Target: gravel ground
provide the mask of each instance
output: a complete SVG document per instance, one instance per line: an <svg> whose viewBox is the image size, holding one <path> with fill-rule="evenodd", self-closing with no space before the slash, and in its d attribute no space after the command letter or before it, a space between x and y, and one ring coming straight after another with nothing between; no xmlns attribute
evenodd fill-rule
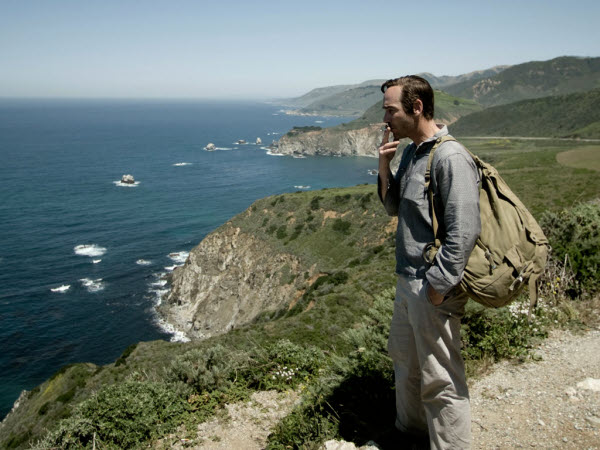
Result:
<svg viewBox="0 0 600 450"><path fill-rule="evenodd" d="M556 331L535 350L534 355L542 360L516 365L510 362L504 362L497 365L490 374L472 383L470 388L473 422L472 426L474 449L537 448L600 449L600 330L592 329L580 334L574 334L564 331Z"/></svg>

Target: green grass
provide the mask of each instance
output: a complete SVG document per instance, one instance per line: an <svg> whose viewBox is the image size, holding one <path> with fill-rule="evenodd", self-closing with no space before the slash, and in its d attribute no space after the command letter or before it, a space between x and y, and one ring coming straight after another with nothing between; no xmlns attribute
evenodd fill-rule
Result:
<svg viewBox="0 0 600 450"><path fill-rule="evenodd" d="M557 155L566 150L577 148L591 148L590 144L548 139L535 141L499 139L482 140L465 138L461 140L467 148L485 161L494 165L511 188L538 219L545 210L555 211L572 206L577 202L595 199L600 191L600 178L594 170L573 168L562 165L557 161Z"/></svg>

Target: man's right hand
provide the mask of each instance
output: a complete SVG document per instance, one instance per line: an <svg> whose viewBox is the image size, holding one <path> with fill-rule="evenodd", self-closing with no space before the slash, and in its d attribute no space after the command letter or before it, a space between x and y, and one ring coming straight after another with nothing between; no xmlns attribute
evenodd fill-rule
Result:
<svg viewBox="0 0 600 450"><path fill-rule="evenodd" d="M389 166L391 161L394 157L398 146L400 142L396 141L388 142L390 137L391 130L389 126L385 129L381 145L378 150L379 152L379 177L381 181L382 190L381 194L383 199L385 199L389 179L388 178L390 174L390 170Z"/></svg>
<svg viewBox="0 0 600 450"><path fill-rule="evenodd" d="M400 141L395 141L389 142L391 130L389 126L385 129L381 145L379 148L380 170L381 168L381 163L385 162L389 165L394 156Z"/></svg>

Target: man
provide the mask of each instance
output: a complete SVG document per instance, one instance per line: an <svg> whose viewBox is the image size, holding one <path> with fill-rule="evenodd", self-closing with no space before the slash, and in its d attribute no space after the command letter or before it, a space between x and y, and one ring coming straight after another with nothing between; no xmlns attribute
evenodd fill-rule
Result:
<svg viewBox="0 0 600 450"><path fill-rule="evenodd" d="M397 288L388 346L389 353L394 363L397 413L396 428L406 435L414 436L416 442L424 439L434 449L461 449L470 447L470 407L464 366L460 352L460 324L467 298L457 287L480 230L479 199L479 175L474 162L466 150L457 141L445 141L435 150L431 172L431 184L434 195L434 206L440 227L442 244L431 265L425 260L424 249L434 240L430 207L425 181L425 173L430 150L439 138L448 134L447 127L434 123L434 92L427 81L417 76L405 76L382 84L384 121L387 125L382 144L379 148L379 194L388 214L398 216L396 243L396 258ZM413 142L403 150L400 166L395 176L390 173L390 163L402 138L409 138ZM391 131L395 140L388 143Z"/></svg>

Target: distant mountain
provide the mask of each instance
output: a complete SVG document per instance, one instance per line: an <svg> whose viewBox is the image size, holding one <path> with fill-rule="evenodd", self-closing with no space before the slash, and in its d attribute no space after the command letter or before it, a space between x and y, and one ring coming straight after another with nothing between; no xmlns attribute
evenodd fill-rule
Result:
<svg viewBox="0 0 600 450"><path fill-rule="evenodd" d="M299 113L325 115L354 116L360 115L374 103L382 98L380 87L383 82L378 80L376 84L359 86L343 91L334 94L316 101L299 110Z"/></svg>
<svg viewBox="0 0 600 450"><path fill-rule="evenodd" d="M461 97L472 99L485 106L490 106L511 103L521 100L585 91L600 87L600 58L586 58L565 56L546 61L536 61L512 66L493 76L470 80L447 86L443 89L451 94Z"/></svg>
<svg viewBox="0 0 600 450"><path fill-rule="evenodd" d="M447 86L463 82L473 81L484 78L494 76L512 66L506 65L500 65L488 69L476 71L456 76L439 76L439 77L427 72L418 74L427 80L434 88L441 89Z"/></svg>
<svg viewBox="0 0 600 450"><path fill-rule="evenodd" d="M296 112L300 114L335 115L342 116L359 116L369 108L373 103L381 98L380 85L386 81L382 79L375 79L352 85L340 85L317 88L299 97L282 101L281 103L289 107L296 108ZM436 76L430 73L422 73L418 74L429 81L434 89L439 89L459 82L472 81L496 75L511 66L497 66L492 68L455 76Z"/></svg>
<svg viewBox="0 0 600 450"><path fill-rule="evenodd" d="M453 134L457 136L513 136L558 137L600 138L600 88L585 92L539 98L489 108L463 117L453 124L452 129Z"/></svg>
<svg viewBox="0 0 600 450"><path fill-rule="evenodd" d="M331 86L316 88L299 97L281 100L281 101L276 102L286 106L300 108L305 107L312 103L314 103L338 93L351 89L358 85L337 85L335 86Z"/></svg>

